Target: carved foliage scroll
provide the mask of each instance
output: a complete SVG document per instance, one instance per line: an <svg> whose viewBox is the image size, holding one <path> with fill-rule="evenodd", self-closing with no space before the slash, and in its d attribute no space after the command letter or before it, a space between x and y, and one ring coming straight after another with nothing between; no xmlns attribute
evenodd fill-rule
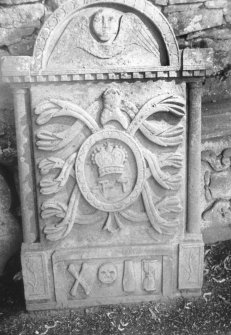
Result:
<svg viewBox="0 0 231 335"><path fill-rule="evenodd" d="M184 117L185 109L185 100L181 97L168 94L163 94L151 99L140 108L124 98L122 93L118 88L110 87L102 93L101 97L86 109L68 101L53 99L41 102L35 109L36 121L40 127L37 133L38 140L37 145L38 149L48 153L48 157L38 162L41 175L40 192L48 198L41 206L41 216L47 222L44 231L47 239L55 241L65 237L69 234L75 224L93 224L97 222L104 222L103 228L112 233L122 229L127 220L132 222L149 221L156 233L160 234L171 235L176 231L178 224L178 216L182 208L176 192L181 184L181 176L179 172L183 162L181 154L174 151L157 155L140 141L140 134L150 142L161 147L178 147L183 141L183 127L178 121L174 126L165 122L160 125L155 118L156 114L166 113L179 121ZM69 117L74 121L66 130L56 133L47 130L44 126L49 122L59 117ZM171 191L171 195L161 197L157 202L153 200L156 196L150 186L150 180L154 180L163 190ZM71 178L73 187L67 203L61 202L56 196L65 189ZM82 213L79 206L82 197L94 208L94 212L86 214ZM69 147L75 148L65 161L52 153ZM141 213L129 208L136 201L143 202L145 211ZM82 130L87 128L92 135L88 136ZM168 173L166 168L170 168Z"/></svg>

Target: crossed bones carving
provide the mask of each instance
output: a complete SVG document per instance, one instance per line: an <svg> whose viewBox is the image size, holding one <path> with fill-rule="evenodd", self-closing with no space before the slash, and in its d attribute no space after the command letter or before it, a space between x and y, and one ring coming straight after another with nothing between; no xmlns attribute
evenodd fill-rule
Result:
<svg viewBox="0 0 231 335"><path fill-rule="evenodd" d="M87 296L88 295L89 295L91 291L92 287L91 282L92 284L92 274L91 269L89 265L83 262L80 272L78 272L73 264L70 264L68 268L68 270L75 279L76 279L74 284L70 292L70 294L74 297L76 297L79 284L82 286Z"/></svg>

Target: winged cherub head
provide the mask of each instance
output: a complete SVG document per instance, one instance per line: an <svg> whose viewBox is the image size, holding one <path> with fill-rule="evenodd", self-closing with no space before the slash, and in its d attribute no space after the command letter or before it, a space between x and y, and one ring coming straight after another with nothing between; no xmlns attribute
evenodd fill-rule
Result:
<svg viewBox="0 0 231 335"><path fill-rule="evenodd" d="M120 16L116 11L109 9L101 9L97 11L93 17L92 22L92 28L94 33L98 39L102 42L110 42L114 40L118 32L119 28L119 24Z"/></svg>

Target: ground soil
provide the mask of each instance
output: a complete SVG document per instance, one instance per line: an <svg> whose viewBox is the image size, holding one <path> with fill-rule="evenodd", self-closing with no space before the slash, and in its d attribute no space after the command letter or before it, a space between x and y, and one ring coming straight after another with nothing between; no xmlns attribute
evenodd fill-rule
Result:
<svg viewBox="0 0 231 335"><path fill-rule="evenodd" d="M194 334L198 335L215 334L222 334L231 335L231 241L226 241L205 247L205 260L204 283L201 297L194 299L178 298L171 301L154 303L146 303L131 305L104 306L96 308L55 312L44 312L26 313L23 297L23 288L21 280L13 280L8 276L0 277L0 335L67 335L71 334L90 335L115 335L119 334L132 335L175 335Z"/></svg>

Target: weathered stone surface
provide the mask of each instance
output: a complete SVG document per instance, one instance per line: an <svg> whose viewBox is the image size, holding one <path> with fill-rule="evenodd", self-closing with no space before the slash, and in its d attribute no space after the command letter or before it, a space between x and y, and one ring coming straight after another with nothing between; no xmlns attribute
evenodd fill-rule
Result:
<svg viewBox="0 0 231 335"><path fill-rule="evenodd" d="M0 60L1 58L1 57L5 56L9 56L10 55L8 51L4 49L0 49Z"/></svg>
<svg viewBox="0 0 231 335"><path fill-rule="evenodd" d="M26 76L30 74L30 62L31 58L28 56L21 56L17 57L2 57L1 61L2 67L2 75L3 77L6 76L6 73L16 76L22 76L22 75Z"/></svg>
<svg viewBox="0 0 231 335"><path fill-rule="evenodd" d="M34 34L33 36L27 37L22 39L20 42L12 44L8 46L8 49L11 55L15 56L20 55L30 56L33 54L33 50L36 36L35 38Z"/></svg>
<svg viewBox="0 0 231 335"><path fill-rule="evenodd" d="M43 5L39 3L35 3L37 4L28 4L19 6L1 7L0 8L0 24L2 28L39 28L41 24L41 21L40 21L44 14L45 9Z"/></svg>
<svg viewBox="0 0 231 335"><path fill-rule="evenodd" d="M220 226L211 226L213 227L204 228L202 232L203 236L203 240L205 244L215 244L213 243L229 240L231 239L231 229L230 225L224 226L218 225Z"/></svg>
<svg viewBox="0 0 231 335"><path fill-rule="evenodd" d="M203 106L202 123L202 137L203 141L207 140L207 141L211 140L215 138L220 139L223 144L222 148L221 146L215 151L219 150L222 151L225 147L230 145L227 142L226 137L230 135L230 126L231 118L230 111L231 97L228 98L230 99L220 98L217 102L213 95L213 102L210 101L204 102ZM221 137L224 137L223 143L222 141Z"/></svg>
<svg viewBox="0 0 231 335"><path fill-rule="evenodd" d="M175 32L177 36L183 35L197 31L223 25L223 13L222 9L214 10L205 9L201 9L197 11L186 11L183 16L181 12L171 13L171 15L168 15L168 18L173 27Z"/></svg>
<svg viewBox="0 0 231 335"><path fill-rule="evenodd" d="M48 0L46 3L46 5L50 8L51 8L52 11L56 10L58 7L68 1L69 0Z"/></svg>
<svg viewBox="0 0 231 335"><path fill-rule="evenodd" d="M224 11L225 19L228 24L231 24L231 3L229 0L228 5L223 11Z"/></svg>
<svg viewBox="0 0 231 335"><path fill-rule="evenodd" d="M230 69L226 66L226 70L220 71L217 76L210 78L207 79L205 84L204 87L204 93L203 98L204 102L215 102L219 103L225 100L226 99L230 99L231 97L231 82ZM219 106L216 106L217 110L219 110ZM208 108L212 108L211 106Z"/></svg>
<svg viewBox="0 0 231 335"><path fill-rule="evenodd" d="M188 34L187 39L187 40L191 40L199 38L207 38L217 40L226 40L231 39L231 29L227 28L223 28L217 29L218 28L214 28L212 29L208 29L196 32L197 33L192 33Z"/></svg>
<svg viewBox="0 0 231 335"><path fill-rule="evenodd" d="M0 26L0 46L7 46L21 41L22 39L22 37L27 36L32 34L35 28L34 27L16 28L1 28Z"/></svg>
<svg viewBox="0 0 231 335"><path fill-rule="evenodd" d="M206 1L205 3L205 7L208 8L224 8L228 5L228 1L226 0L218 0L220 1L214 0L209 0L211 1Z"/></svg>
<svg viewBox="0 0 231 335"><path fill-rule="evenodd" d="M209 136L204 138L202 146L202 171L201 190L202 212L202 221L201 223L205 243L213 243L222 240L231 239L231 230L230 226L231 220L231 205L230 207L231 195L230 191L231 183L231 163L230 165L231 141L230 132L228 132L227 122L230 122L229 117L229 106L228 101L223 107L222 103L216 105L218 109L214 109L212 113L207 111L203 118L203 131ZM214 132L211 131L211 130L213 126Z"/></svg>
<svg viewBox="0 0 231 335"><path fill-rule="evenodd" d="M231 45L231 39L223 40L215 40L208 38L205 38L201 39L195 39L192 46L196 47L205 46L213 49L214 51L214 73L221 71L231 64L231 55L230 51Z"/></svg>
<svg viewBox="0 0 231 335"><path fill-rule="evenodd" d="M183 70L187 70L191 68L195 68L199 69L200 68L213 69L213 50L212 48L208 49L197 49L185 48L183 51Z"/></svg>
<svg viewBox="0 0 231 335"><path fill-rule="evenodd" d="M154 0L154 4L157 5L162 6L166 6L168 4L168 0Z"/></svg>

